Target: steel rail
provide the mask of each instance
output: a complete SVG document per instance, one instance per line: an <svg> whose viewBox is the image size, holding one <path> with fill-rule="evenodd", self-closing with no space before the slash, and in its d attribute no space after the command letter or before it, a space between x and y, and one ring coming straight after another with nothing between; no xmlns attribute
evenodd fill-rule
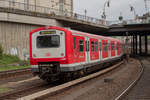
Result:
<svg viewBox="0 0 150 100"><path fill-rule="evenodd" d="M81 78L71 81L67 83L65 83L61 85L47 89L33 94L23 97L16 99L19 100L35 100L49 94L58 93L60 91L62 91L70 87L74 86L83 82L94 78L107 73L113 70L114 69L118 68L122 63L123 65L123 61L121 61L121 62L113 66L108 68L95 73Z"/></svg>
<svg viewBox="0 0 150 100"><path fill-rule="evenodd" d="M114 99L116 100L122 100L124 96L125 97L131 89L135 86L142 76L144 71L144 66L142 62L142 61L139 60L141 64L141 66L140 64L141 70L139 74L135 80L129 85L129 87L124 90L119 96Z"/></svg>
<svg viewBox="0 0 150 100"><path fill-rule="evenodd" d="M12 77L16 77L30 73L31 73L31 72L30 68L26 68L22 69L13 70L5 71L1 71L0 74L0 80L2 80L7 79Z"/></svg>

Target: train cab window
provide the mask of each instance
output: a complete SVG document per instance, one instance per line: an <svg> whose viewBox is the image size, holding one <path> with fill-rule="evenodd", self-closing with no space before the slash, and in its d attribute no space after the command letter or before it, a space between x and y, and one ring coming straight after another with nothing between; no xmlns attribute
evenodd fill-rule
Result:
<svg viewBox="0 0 150 100"><path fill-rule="evenodd" d="M74 36L73 45L74 50L76 47L76 38Z"/></svg>
<svg viewBox="0 0 150 100"><path fill-rule="evenodd" d="M101 51L101 42L99 42L99 51Z"/></svg>
<svg viewBox="0 0 150 100"><path fill-rule="evenodd" d="M94 41L91 41L91 51L94 51Z"/></svg>
<svg viewBox="0 0 150 100"><path fill-rule="evenodd" d="M79 48L80 52L83 52L84 50L83 44L83 40L79 40Z"/></svg>
<svg viewBox="0 0 150 100"><path fill-rule="evenodd" d="M55 47L55 48L60 46L60 37L57 35L46 35L44 36L38 36L36 42L37 49L38 48L51 48Z"/></svg>
<svg viewBox="0 0 150 100"><path fill-rule="evenodd" d="M95 42L95 51L99 51L98 50L97 44L99 43Z"/></svg>

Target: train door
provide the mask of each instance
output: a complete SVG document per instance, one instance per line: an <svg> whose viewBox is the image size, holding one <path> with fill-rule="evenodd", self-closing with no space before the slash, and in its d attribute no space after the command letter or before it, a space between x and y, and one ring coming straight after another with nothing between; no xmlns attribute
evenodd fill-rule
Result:
<svg viewBox="0 0 150 100"><path fill-rule="evenodd" d="M118 53L116 52L118 51L117 48L117 41L115 41L115 55L117 56Z"/></svg>
<svg viewBox="0 0 150 100"><path fill-rule="evenodd" d="M102 41L103 40L99 39L99 59L102 60Z"/></svg>
<svg viewBox="0 0 150 100"><path fill-rule="evenodd" d="M117 55L120 55L119 46L120 45L118 41L117 43Z"/></svg>
<svg viewBox="0 0 150 100"><path fill-rule="evenodd" d="M79 61L77 60L78 58L78 47L77 36L73 36L73 62L76 63Z"/></svg>
<svg viewBox="0 0 150 100"><path fill-rule="evenodd" d="M102 56L104 59L108 57L108 41L107 40L103 40L102 43L103 44L102 48L103 46L102 51Z"/></svg>
<svg viewBox="0 0 150 100"><path fill-rule="evenodd" d="M111 57L115 56L115 42L113 41L111 41Z"/></svg>
<svg viewBox="0 0 150 100"><path fill-rule="evenodd" d="M79 63L80 62L85 62L86 58L85 57L85 43L84 45L85 41L85 38L81 36L78 36L78 59L77 57Z"/></svg>
<svg viewBox="0 0 150 100"><path fill-rule="evenodd" d="M108 42L108 57L111 57L111 47L110 43L111 43L109 39Z"/></svg>
<svg viewBox="0 0 150 100"><path fill-rule="evenodd" d="M89 63L90 59L89 44L89 37L85 37L85 48L86 50L85 51L86 63Z"/></svg>

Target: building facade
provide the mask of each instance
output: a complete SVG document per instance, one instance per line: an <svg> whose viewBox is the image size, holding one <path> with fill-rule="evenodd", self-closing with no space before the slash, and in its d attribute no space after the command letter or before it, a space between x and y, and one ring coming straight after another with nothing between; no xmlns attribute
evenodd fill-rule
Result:
<svg viewBox="0 0 150 100"><path fill-rule="evenodd" d="M56 13L68 12L69 13L73 12L73 0L1 0L0 3L0 7L9 7L17 9L26 10L32 11L34 12L49 13L51 12L49 11L53 12L52 11Z"/></svg>
<svg viewBox="0 0 150 100"><path fill-rule="evenodd" d="M4 50L4 53L13 55L17 55L22 59L27 59L29 55L29 32L34 29L39 27L51 25L58 26L64 26L55 19L44 18L32 16L25 15L21 14L2 12L0 12L0 43L2 46ZM3 8L10 8L23 10L28 11L35 13L35 12L44 13L55 13L64 14L64 11L71 12L73 12L73 0L8 0L0 0L0 9Z"/></svg>

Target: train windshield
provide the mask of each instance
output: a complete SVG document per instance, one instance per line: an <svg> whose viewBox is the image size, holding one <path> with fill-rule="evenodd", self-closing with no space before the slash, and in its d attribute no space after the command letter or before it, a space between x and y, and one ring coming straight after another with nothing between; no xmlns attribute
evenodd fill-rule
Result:
<svg viewBox="0 0 150 100"><path fill-rule="evenodd" d="M43 36L38 36L37 39L36 43L37 41L37 48L48 48L59 47L60 43L60 37L57 35L47 35Z"/></svg>

